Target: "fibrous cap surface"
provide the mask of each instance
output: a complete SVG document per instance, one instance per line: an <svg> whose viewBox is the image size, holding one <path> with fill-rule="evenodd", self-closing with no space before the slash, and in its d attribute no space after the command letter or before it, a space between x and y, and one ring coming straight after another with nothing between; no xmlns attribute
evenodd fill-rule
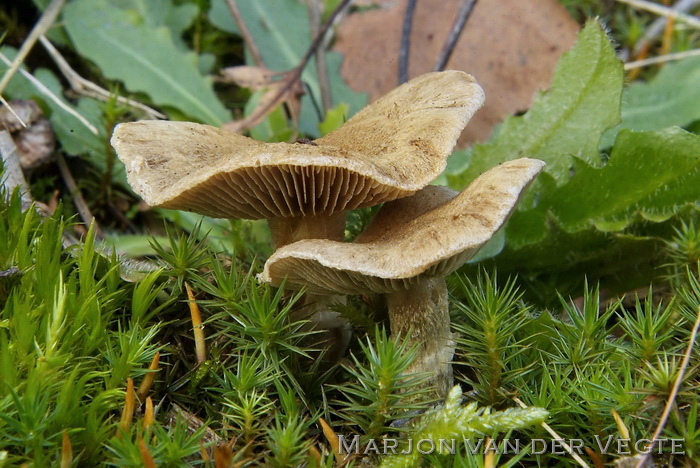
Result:
<svg viewBox="0 0 700 468"><path fill-rule="evenodd" d="M340 128L311 143L264 143L210 126L187 122L143 121L121 124L116 127L111 142L126 167L129 184L150 205L191 211L214 217L255 219L325 214L377 204L410 195L425 186L444 170L447 158L468 121L484 101L483 91L470 75L457 71L427 73L406 83L360 111Z"/></svg>

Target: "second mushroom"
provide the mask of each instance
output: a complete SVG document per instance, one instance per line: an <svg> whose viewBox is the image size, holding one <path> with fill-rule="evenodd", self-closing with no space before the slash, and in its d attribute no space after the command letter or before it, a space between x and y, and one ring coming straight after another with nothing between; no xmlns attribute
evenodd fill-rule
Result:
<svg viewBox="0 0 700 468"><path fill-rule="evenodd" d="M516 205L522 193L545 165L542 161L524 158L501 164L483 174L460 194L444 187L427 187L413 196L385 204L365 231L352 244L326 240L303 240L279 249L267 262L259 279L279 286L286 278L286 287L303 288L317 294L354 294L381 293L386 295L392 333L402 335L418 347L418 356L408 371L430 375L428 385L433 386L437 396L444 397L452 385L451 359L455 350L450 330L447 291L444 276L454 271L475 254L504 224Z"/></svg>

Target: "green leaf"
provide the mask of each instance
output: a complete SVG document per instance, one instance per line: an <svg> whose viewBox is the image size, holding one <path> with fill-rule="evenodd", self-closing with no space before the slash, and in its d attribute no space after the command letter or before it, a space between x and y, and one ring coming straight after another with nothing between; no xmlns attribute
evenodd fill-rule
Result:
<svg viewBox="0 0 700 468"><path fill-rule="evenodd" d="M547 275L555 274L557 284L580 277L580 272L584 270L589 278L605 279L607 286L623 290L633 289L649 281L655 273L654 260L662 244L660 239L669 235L670 223L662 223L670 218L700 208L698 189L700 185L700 136L676 128L653 132L636 132L624 129L619 133L607 165L598 168L577 160L574 176L569 183L557 188L551 178L544 177L537 207L514 213L507 227L507 249L497 258L500 271L525 269Z"/></svg>
<svg viewBox="0 0 700 468"><path fill-rule="evenodd" d="M277 106L257 125L250 129L250 136L255 139L260 141L275 142L282 142L290 140L294 134L294 130L289 126L289 122L282 106ZM254 110L267 90L263 90L254 92L246 104L244 112L248 117Z"/></svg>
<svg viewBox="0 0 700 468"><path fill-rule="evenodd" d="M639 217L659 223L677 213L680 208L687 204L699 206L698 191L700 184L700 137L677 128L654 132L633 132L625 129L619 134L608 163L603 168L596 168L583 163L579 164L575 175L567 185L551 193L542 201L542 205L550 205L553 214L567 231L572 232L593 225L602 230L621 230Z"/></svg>
<svg viewBox="0 0 700 468"><path fill-rule="evenodd" d="M181 36L192 24L199 13L199 8L193 3L185 3L178 5L174 5L171 0L116 0L112 3L121 9L126 10L140 21L144 21L150 28L166 27L170 30L173 42L177 48L188 55L198 67L200 73L205 74L209 72L217 59L211 54L205 53L198 56L191 53L189 47Z"/></svg>
<svg viewBox="0 0 700 468"><path fill-rule="evenodd" d="M699 206L698 191L700 184L700 137L677 128L660 131L640 133L624 130L619 134L608 163L604 167L597 168L579 160L576 165L576 173L570 182L558 188L547 178L541 182L544 189L535 208L518 212L514 214L507 228L509 246L516 248L542 240L547 236L549 214L553 216L561 228L570 233L581 231L593 227L601 231L621 231L639 218L659 223L667 219L689 204Z"/></svg>
<svg viewBox="0 0 700 468"><path fill-rule="evenodd" d="M553 299L557 294L578 296L583 285L584 275L590 280L600 281L607 289L618 292L628 291L649 283L659 272L653 259L663 247L663 242L658 236L603 232L592 227L575 233L568 233L552 222L545 236L540 242L518 246L509 243L506 248L496 259L497 270L505 274L516 273L527 280L529 296L545 306L557 308L557 303Z"/></svg>
<svg viewBox="0 0 700 468"><path fill-rule="evenodd" d="M618 120L619 100L622 88L622 70L605 35L596 23L589 23L581 33L576 47L563 57L557 69L551 90L539 97L526 115L506 120L490 143L476 146L470 153L455 153L449 167L448 179L451 185L462 185L497 163L523 156L544 159L548 165L506 226L507 248L498 259L500 269L527 267L530 271L565 272L574 269L587 271L591 277L616 276L615 282L636 286L630 277L637 281L648 272L655 242L655 229L638 221L659 223L677 214L689 206L698 207L697 188L700 184L700 137L678 129L640 133L622 130L605 165L597 150L601 134ZM677 72L673 71L649 84L629 92L635 102L661 102L658 97L643 97L642 91L662 95L661 89L670 89ZM618 274L626 268L641 272L641 276L627 274L624 279ZM686 111L681 111L676 123L694 118ZM646 227L629 234L630 224ZM660 116L658 122L673 122L669 117ZM465 170L459 168L460 161L469 165ZM692 76L690 67L681 69ZM633 266L626 258L634 259ZM670 117L672 110L664 110Z"/></svg>
<svg viewBox="0 0 700 468"><path fill-rule="evenodd" d="M257 0L237 3L246 25L260 51L266 67L271 70L278 71L290 70L299 64L311 43L310 30L307 10L302 2L287 0ZM302 80L308 87L307 94L302 97L302 109L299 123L302 133L314 137L319 136L318 125L320 121L316 107L320 106L320 88L316 72L315 59L312 59L303 71ZM366 95L351 91L342 79L339 71L342 60L341 54L326 51L326 58L333 108L343 102L349 104L351 116L366 104ZM209 13L209 20L216 26L225 31L239 33L233 20L225 0L212 0L212 7ZM249 56L246 63L254 65ZM309 94L313 95L314 102Z"/></svg>
<svg viewBox="0 0 700 468"><path fill-rule="evenodd" d="M559 186L568 179L573 156L594 165L600 163L601 159L597 151L599 139L602 132L619 122L619 103L623 80L622 67L600 23L594 20L588 22L579 35L576 46L562 57L557 67L550 90L538 96L531 108L524 116L507 118L495 139L487 143L474 146L471 156L460 166L457 161L451 161L452 172L447 175L452 188L462 188L481 173L502 162L522 157L541 159L547 163L545 170Z"/></svg>
<svg viewBox="0 0 700 468"><path fill-rule="evenodd" d="M180 36L192 23L197 15L198 11L197 6L191 3L187 3L180 5L174 5L171 0L112 0L111 5L124 11L133 16L135 22L143 23L152 28L156 28L166 26L172 32L173 40L180 43L184 49L185 45Z"/></svg>
<svg viewBox="0 0 700 468"><path fill-rule="evenodd" d="M700 120L700 86L700 57L692 57L673 63L668 64L648 83L641 82L633 83L622 94L622 121L620 125L606 132L601 143L601 148L606 148L611 146L617 133L622 129L628 129L640 131L657 130L674 126L685 126L696 120Z"/></svg>
<svg viewBox="0 0 700 468"><path fill-rule="evenodd" d="M342 126L348 119L349 106L345 103L342 103L334 108L327 111L324 121L319 123L319 130L322 135L326 135L332 131Z"/></svg>
<svg viewBox="0 0 700 468"><path fill-rule="evenodd" d="M478 252L475 256L468 260L468 263L477 263L496 256L502 251L505 246L506 238L506 229L501 229L494 234Z"/></svg>
<svg viewBox="0 0 700 468"><path fill-rule="evenodd" d="M192 52L186 52L173 41L173 32L168 26L149 24L149 20L158 24L167 22L165 18L158 20L149 15L145 17L136 9L121 9L106 0L76 0L66 5L62 13L65 26L78 52L98 65L106 77L123 81L126 87L133 92L145 92L158 105L176 108L188 116L204 123L218 126L230 119L230 115L213 92L211 80L201 75L198 69L197 58ZM182 18L169 22L169 27L182 28Z"/></svg>

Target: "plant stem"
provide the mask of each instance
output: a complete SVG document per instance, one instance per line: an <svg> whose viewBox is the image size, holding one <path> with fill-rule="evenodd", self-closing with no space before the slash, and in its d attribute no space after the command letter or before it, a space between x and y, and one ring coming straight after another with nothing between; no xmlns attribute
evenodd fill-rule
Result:
<svg viewBox="0 0 700 468"><path fill-rule="evenodd" d="M409 65L410 47L410 37L415 9L417 0L408 0L404 17L399 58L399 70L398 83L401 84L408 81L409 74L408 69Z"/></svg>
<svg viewBox="0 0 700 468"><path fill-rule="evenodd" d="M350 323L336 311L332 310L332 305L339 303L343 304L347 301L344 296L338 295L323 296L307 293L304 296L304 306L293 313L292 320L308 320L305 330L316 330L323 333L316 337L319 348L327 350L324 360L328 362L335 362L341 357L348 345L351 335ZM330 215L311 215L288 218L275 218L267 219L275 248L280 248L291 243L306 239L328 239L338 241L342 241L344 237L345 221L345 212L341 212Z"/></svg>
<svg viewBox="0 0 700 468"><path fill-rule="evenodd" d="M236 0L227 0L227 4L234 20L239 29L244 40L250 52L253 59L257 66L261 67L265 66L262 56L254 40L252 35L248 29L235 1Z"/></svg>
<svg viewBox="0 0 700 468"><path fill-rule="evenodd" d="M624 70L627 71L642 67L683 59L695 56L700 56L700 49L694 49L692 50L674 53L629 62L624 64Z"/></svg>
<svg viewBox="0 0 700 468"><path fill-rule="evenodd" d="M42 94L53 101L57 105L80 121L85 127L95 135L99 134L98 130L86 119L72 108L67 105L42 83L31 74L19 67L19 72ZM11 66L12 63L4 54L0 53L0 61L4 62L6 65Z"/></svg>
<svg viewBox="0 0 700 468"><path fill-rule="evenodd" d="M686 14L668 7L644 0L616 0L620 3L623 3L639 9L645 10L658 15L666 17L674 16L676 20L685 23L694 28L700 28L700 19L688 14Z"/></svg>
<svg viewBox="0 0 700 468"><path fill-rule="evenodd" d="M72 68L61 54L45 36L41 36L39 39L43 46L54 61L73 91L80 94L104 101L111 99L113 93L82 77ZM150 119L167 119L166 115L159 112L152 108L134 100L120 96L116 96L116 102L129 106L147 113Z"/></svg>
<svg viewBox="0 0 700 468"><path fill-rule="evenodd" d="M478 0L464 0L453 24L448 37L441 51L433 71L443 71L453 51L466 23L472 12Z"/></svg>
<svg viewBox="0 0 700 468"><path fill-rule="evenodd" d="M23 204L30 205L32 200L29 188L21 168L18 151L14 142L10 135L10 133L4 130L0 130L0 161L4 170L0 183L0 188L4 188L9 196L16 187L19 190L21 195Z"/></svg>
<svg viewBox="0 0 700 468"><path fill-rule="evenodd" d="M323 109L323 116L331 108L332 103L328 73L325 55L326 42L324 37L324 40L318 48L316 52L316 69L320 90L321 101ZM315 36L318 32L320 28L322 0L308 0L309 17L311 25L312 32Z"/></svg>
<svg viewBox="0 0 700 468"><path fill-rule="evenodd" d="M544 422L539 424L552 436L554 440L560 441L562 447L578 462L581 467L585 468L589 468L589 466L571 447L568 443L566 443L565 439L552 429L549 425ZM527 408L526 404L516 397L513 397L513 400L522 408Z"/></svg>
<svg viewBox="0 0 700 468"><path fill-rule="evenodd" d="M281 86L276 94L269 100L267 104L258 108L249 116L245 119L247 123L256 122L260 115L265 115L279 103L281 98L292 90L301 77L303 71L313 55L323 42L325 36L337 17L354 0L343 0L336 8L325 23L316 36L300 62L294 69L290 70L288 78L285 78L285 84ZM248 128L247 125L242 128Z"/></svg>
<svg viewBox="0 0 700 468"><path fill-rule="evenodd" d="M45 33L54 22L62 7L66 0L52 0L52 2L47 6L39 20L23 43L16 56L0 81L0 95L3 91L35 44L39 37Z"/></svg>
<svg viewBox="0 0 700 468"><path fill-rule="evenodd" d="M58 152L57 159L57 164L60 172L65 184L73 198L74 204L85 226L88 227L93 223L95 224L95 230L97 238L104 239L104 234L97 223L78 187L62 154Z"/></svg>
<svg viewBox="0 0 700 468"><path fill-rule="evenodd" d="M203 364L206 360L206 344L201 315L192 290L186 281L185 284L193 329L193 332L195 344L195 348L198 364Z"/></svg>

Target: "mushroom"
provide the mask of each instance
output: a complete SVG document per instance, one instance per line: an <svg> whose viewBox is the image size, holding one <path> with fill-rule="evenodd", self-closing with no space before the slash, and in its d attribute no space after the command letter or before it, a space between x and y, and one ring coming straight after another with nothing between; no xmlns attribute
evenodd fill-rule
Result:
<svg viewBox="0 0 700 468"><path fill-rule="evenodd" d="M450 362L455 350L450 331L447 292L444 276L454 271L475 254L504 224L516 205L522 193L544 166L542 161L524 158L502 164L484 173L460 194L443 187L428 187L413 196L385 204L365 231L352 243L342 243L329 240L302 240L279 249L269 258L259 279L277 285L286 280L285 285L291 288L305 287L314 294L353 294L382 293L386 296L392 334L400 334L418 346L418 356L407 372L426 372L432 374L428 384L434 386L437 395L443 397L452 386L452 372Z"/></svg>
<svg viewBox="0 0 700 468"><path fill-rule="evenodd" d="M457 71L427 73L402 85L359 112L338 129L319 139L302 143L265 143L203 124L165 121L141 121L121 124L116 127L111 142L125 166L129 183L148 205L191 211L220 218L268 219L275 244L279 247L301 239L312 238L342 239L344 224L338 215L347 210L374 205L413 194L437 177L445 168L446 160L462 130L484 100L483 91L470 75Z"/></svg>
<svg viewBox="0 0 700 468"><path fill-rule="evenodd" d="M319 139L305 143L265 143L209 126L189 122L144 121L120 124L115 129L111 142L125 166L129 183L148 205L191 211L220 218L268 219L274 243L278 248L302 239L327 239L342 241L344 234L344 211L379 204L413 194L437 177L445 169L446 161L466 123L483 103L483 91L471 76L458 70L424 74L395 89L359 112L338 129ZM327 323L338 318L337 312L329 312L319 299L307 296L308 312L319 321Z"/></svg>

